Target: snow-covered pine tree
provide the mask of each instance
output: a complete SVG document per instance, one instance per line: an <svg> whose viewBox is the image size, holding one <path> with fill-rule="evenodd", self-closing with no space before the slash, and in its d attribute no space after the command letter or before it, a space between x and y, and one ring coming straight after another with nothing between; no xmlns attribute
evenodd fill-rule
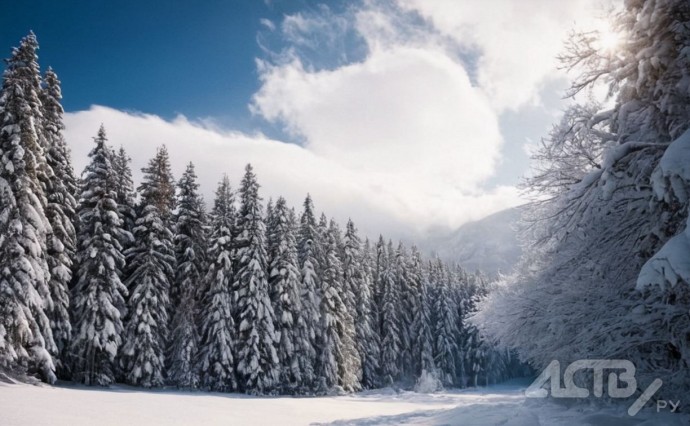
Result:
<svg viewBox="0 0 690 426"><path fill-rule="evenodd" d="M72 270L76 247L76 233L74 224L76 215L76 202L75 198L77 190L76 181L71 163L69 151L62 134L64 128L61 90L59 78L49 67L45 75L40 97L43 109L42 130L45 142L45 153L47 164L51 171L48 181L44 183L47 197L46 215L53 231L47 241L47 258L51 276L49 285L53 302L52 309L48 312L56 345L58 375L64 378L68 376L66 357L66 353L71 337L71 327L69 315L69 289L72 279Z"/></svg>
<svg viewBox="0 0 690 426"><path fill-rule="evenodd" d="M400 242L396 251L394 269L395 281L399 296L398 314L399 324L400 347L399 366L401 376L407 378L414 377L413 367L412 346L414 339L412 332L412 314L415 310L416 296L415 292L418 278L410 269L409 264L409 256L403 243Z"/></svg>
<svg viewBox="0 0 690 426"><path fill-rule="evenodd" d="M380 337L383 338L382 317L382 300L384 277L384 271L387 270L389 258L386 249L386 244L382 235L380 235L375 247L373 255L374 259L374 282L373 291L376 323L378 332Z"/></svg>
<svg viewBox="0 0 690 426"><path fill-rule="evenodd" d="M415 373L417 377L422 377L425 373L435 374L436 369L433 354L433 344L431 314L431 302L429 292L429 274L427 268L423 267L423 263L421 255L416 246L413 245L410 268L411 272L417 276L417 288L416 295L417 299L412 314L413 323L411 328L413 337L412 352Z"/></svg>
<svg viewBox="0 0 690 426"><path fill-rule="evenodd" d="M456 339L457 333L457 312L451 292L451 278L447 266L443 264L440 260L437 260L435 267L436 269L435 276L437 280L436 285L437 286L434 303L435 325L434 335L435 337L435 349L434 360L440 374L440 378L443 385L450 386L455 385L456 371L456 361L455 359L458 348Z"/></svg>
<svg viewBox="0 0 690 426"><path fill-rule="evenodd" d="M241 247L237 251L238 266L235 278L238 297L239 322L237 371L241 378L241 389L254 394L262 394L271 392L276 388L279 372L279 361L275 347L278 337L275 328L275 316L270 298L267 277L267 260L265 236L265 225L262 212L261 199L258 193L259 186L251 165L247 165L240 189L240 205L237 242Z"/></svg>
<svg viewBox="0 0 690 426"><path fill-rule="evenodd" d="M319 277L316 272L320 270L315 252L319 251L316 247L321 245L311 198L308 194L304 203L304 210L301 216L298 240L298 257L301 274L301 281L300 290L302 310L301 315L307 328L307 340L300 342L303 346L301 359L303 376L303 383L306 389L316 389L316 351L320 320L319 304L321 299L320 292Z"/></svg>
<svg viewBox="0 0 690 426"><path fill-rule="evenodd" d="M141 170L144 174L143 180L141 184L137 189L141 195L146 197L147 203L156 207L161 217L168 226L172 218L172 214L175 207L175 181L171 169L168 151L164 144L157 149L155 157Z"/></svg>
<svg viewBox="0 0 690 426"><path fill-rule="evenodd" d="M396 253L390 240L384 250L386 258L386 262L380 262L383 268L381 271L381 305L380 309L381 321L381 361L382 377L384 384L391 385L398 379L401 373L400 368L401 343L400 330L401 323L399 315L400 299L400 290L396 281Z"/></svg>
<svg viewBox="0 0 690 426"><path fill-rule="evenodd" d="M301 294L301 278L298 261L295 232L288 207L284 198L280 196L272 210L272 233L270 237L273 246L269 250L271 254L269 284L276 320L276 331L280 337L276 347L280 363L280 374L279 381L282 392L292 394L304 388L301 358L305 340L309 340L309 330L302 315Z"/></svg>
<svg viewBox="0 0 690 426"><path fill-rule="evenodd" d="M456 366L455 371L456 375L455 380L456 386L463 387L467 386L471 368L479 368L480 363L467 363L468 358L463 344L468 338L470 328L465 322L466 315L472 306L472 300L476 291L476 287L474 281L469 279L468 274L457 264L448 267L449 280L452 303L456 312L456 332L455 341L458 348L458 352L455 357ZM476 340L477 344L484 344L477 334ZM467 364L469 369L465 369Z"/></svg>
<svg viewBox="0 0 690 426"><path fill-rule="evenodd" d="M28 367L30 373L38 373L44 381L55 381L55 366L51 355L57 352L48 315L54 309L49 284L50 278L46 242L47 237L52 231L44 210L46 203L43 184L48 181L49 171L44 154L41 124L40 75L36 53L38 46L34 33L30 34L21 40L20 47L14 49L5 69L0 100L0 189L3 197L0 214L2 230L0 241L0 313L0 363L9 368Z"/></svg>
<svg viewBox="0 0 690 426"><path fill-rule="evenodd" d="M331 219L328 232L329 239L333 239L337 250L336 254L340 263L340 268L343 274L340 280L340 291L343 309L336 311L339 315L339 326L338 330L342 347L339 352L340 358L338 359L339 385L347 392L353 392L361 390L361 384L362 370L360 354L357 348L357 333L355 325L355 319L357 312L354 306L355 300L352 290L352 283L345 283L345 277L343 260L346 251L345 244L339 227L335 221ZM358 262L359 246L352 257L352 263L349 267ZM353 279L357 279L356 277L361 271L354 274L350 274ZM350 249L353 249L355 244L352 240Z"/></svg>
<svg viewBox="0 0 690 426"><path fill-rule="evenodd" d="M232 314L233 254L233 240L236 211L234 204L234 196L227 176L224 176L218 187L211 216L210 234L208 240L208 271L204 279L203 292L201 296L201 308L199 314L199 322L201 329L201 341L196 366L201 378L201 386L206 389L218 391L232 391L238 389L235 367L235 359L237 350L236 339L236 329Z"/></svg>
<svg viewBox="0 0 690 426"><path fill-rule="evenodd" d="M164 371L165 351L168 335L170 301L169 296L175 261L173 242L173 235L168 225L174 200L170 200L169 184L173 183L166 149L162 148L143 170L144 174L142 183L139 188L141 199L134 231L134 244L126 253L130 273L126 282L130 294L128 302L128 317L126 322L125 339L121 354L121 362L125 379L130 384L151 387L164 385Z"/></svg>
<svg viewBox="0 0 690 426"><path fill-rule="evenodd" d="M373 273L370 241L366 239L359 257L359 262L361 273L361 279L357 281L358 285L355 289L356 311L357 315L355 323L357 334L357 345L362 365L362 378L361 382L364 388L372 389L377 387L380 382L379 372L380 360L380 341L375 320L373 304ZM348 223L348 234L351 227ZM356 237L356 229L352 232Z"/></svg>
<svg viewBox="0 0 690 426"><path fill-rule="evenodd" d="M321 322L319 334L319 369L318 374L319 384L318 389L320 393L326 393L334 391L343 390L341 383L341 375L344 365L341 361L345 358L341 331L344 326L342 323L346 310L345 304L341 297L342 285L342 265L338 255L337 239L333 233L326 229L322 243L322 252L324 256L324 261L320 278L321 290L320 314ZM323 215L318 231L322 232L323 219Z"/></svg>
<svg viewBox="0 0 690 426"><path fill-rule="evenodd" d="M199 378L195 363L199 341L199 334L196 319L199 301L195 298L199 291L198 287L206 271L206 238L202 197L198 192L198 185L194 165L190 162L178 183L178 207L174 214L175 230L174 240L176 265L174 282L171 291L172 320L168 354L168 381L179 387L186 388L194 388L198 386Z"/></svg>
<svg viewBox="0 0 690 426"><path fill-rule="evenodd" d="M132 233L134 228L136 219L135 198L134 186L130 164L131 160L122 145L113 157L113 166L115 171L116 187L116 201L118 205L118 211L123 222L124 229L128 231L123 237L121 243L124 251L130 248L133 243Z"/></svg>
<svg viewBox="0 0 690 426"><path fill-rule="evenodd" d="M349 312L356 313L356 303L355 296L356 292L361 286L360 282L362 279L362 265L360 264L361 256L361 242L356 229L352 220L348 220L345 235L343 239L342 261L343 273L343 291L341 296L348 309Z"/></svg>
<svg viewBox="0 0 690 426"><path fill-rule="evenodd" d="M122 342L123 326L122 320L125 310L126 288L121 281L121 272L125 265L125 260L120 243L120 234L125 233L116 202L115 183L116 179L110 148L106 146L106 134L102 125L95 140L96 145L89 154L91 161L83 173L81 193L78 209L79 223L76 280L72 296L73 334L70 349L72 380L86 384L105 386L115 381L115 358Z"/></svg>

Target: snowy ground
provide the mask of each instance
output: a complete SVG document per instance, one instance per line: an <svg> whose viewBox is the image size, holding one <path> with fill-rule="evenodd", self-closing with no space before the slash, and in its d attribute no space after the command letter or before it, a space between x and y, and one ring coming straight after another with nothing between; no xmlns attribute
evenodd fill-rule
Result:
<svg viewBox="0 0 690 426"><path fill-rule="evenodd" d="M390 389L348 396L309 398L291 398L287 397L261 398L235 395L194 392L146 391L122 386L106 389L65 386L52 387L0 383L0 425L152 425L156 424L175 425L297 425L320 424L349 425L502 425L510 426L535 425L685 425L690 423L690 417L655 413L654 408L647 408L633 418L627 416L624 405L603 410L580 406L569 407L539 400L526 400L523 394L526 382L514 382L477 390L451 391L433 394L397 393Z"/></svg>

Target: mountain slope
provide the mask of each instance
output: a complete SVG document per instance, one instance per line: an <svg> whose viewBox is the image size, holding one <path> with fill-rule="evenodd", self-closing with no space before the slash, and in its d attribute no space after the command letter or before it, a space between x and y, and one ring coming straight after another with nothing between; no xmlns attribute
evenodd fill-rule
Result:
<svg viewBox="0 0 690 426"><path fill-rule="evenodd" d="M490 275L494 275L500 271L506 273L510 271L517 262L521 254L521 249L517 237L516 226L523 210L520 206L498 212L480 220L464 224L449 236L432 238L424 244L426 251L432 254L436 254L443 260L457 262L466 269L470 271L480 270Z"/></svg>

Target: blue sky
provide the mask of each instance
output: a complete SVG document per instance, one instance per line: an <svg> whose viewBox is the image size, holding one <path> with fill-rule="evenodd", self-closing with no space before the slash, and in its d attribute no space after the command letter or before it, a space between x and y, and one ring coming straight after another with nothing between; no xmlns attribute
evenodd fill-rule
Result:
<svg viewBox="0 0 690 426"><path fill-rule="evenodd" d="M224 172L237 182L245 162L252 162L258 172L266 198L283 195L297 207L307 192L311 192L319 208L342 221L351 216L366 233L384 232L392 236L419 236L432 231L447 232L466 222L524 202L516 186L529 167L528 151L545 135L568 101L561 99L569 79L555 61L570 28L601 28L601 0L491 0L373 0L349 1L287 0L131 1L4 1L0 15L0 48L7 53L31 28L39 38L41 67L53 66L63 82L66 131L77 171L84 167L92 135L103 122L114 145L123 145L131 155L136 172L161 144L167 144L178 174L191 159L198 165L200 180L207 198Z"/></svg>
<svg viewBox="0 0 690 426"><path fill-rule="evenodd" d="M284 15L312 9L321 3L305 0L273 0L269 2L245 0L188 0L120 1L29 0L25 1L4 1L0 18L0 45L6 58L11 48L31 29L37 34L41 48L39 53L42 66L51 66L58 72L63 84L65 109L70 111L88 109L92 104L107 105L118 109L143 111L169 118L181 113L190 117L221 117L226 125L248 130L259 124L252 121L247 106L252 94L260 88L254 59L263 55L257 41L257 35L263 28L260 19L280 20ZM342 2L330 1L329 6L338 9Z"/></svg>

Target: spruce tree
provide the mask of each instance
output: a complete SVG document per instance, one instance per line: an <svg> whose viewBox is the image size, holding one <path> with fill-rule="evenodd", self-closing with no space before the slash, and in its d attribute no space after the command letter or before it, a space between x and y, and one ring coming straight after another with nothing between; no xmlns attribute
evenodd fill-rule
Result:
<svg viewBox="0 0 690 426"><path fill-rule="evenodd" d="M116 202L114 167L110 149L106 145L106 134L102 125L95 140L96 145L89 155L91 161L83 173L82 186L78 209L79 223L76 284L73 290L72 316L74 320L74 331L70 351L72 363L72 380L86 384L105 386L115 381L115 357L122 342L123 326L122 320L125 310L126 288L121 281L121 272L125 265L125 260L120 243L121 234L125 233Z"/></svg>
<svg viewBox="0 0 690 426"><path fill-rule="evenodd" d="M156 155L142 171L144 175L143 181L137 190L146 198L146 203L155 207L163 220L168 226L172 218L172 213L175 208L175 182L172 174L168 152L166 146L164 145L157 149Z"/></svg>
<svg viewBox="0 0 690 426"><path fill-rule="evenodd" d="M324 263L322 265L322 273L320 277L321 291L320 316L321 320L318 345L319 349L318 371L319 389L321 393L329 392L339 386L339 362L343 357L343 344L339 331L343 326L341 322L343 316L342 312L346 310L345 304L341 297L342 279L342 266L337 254L338 249L335 236L331 233L326 232L323 244Z"/></svg>
<svg viewBox="0 0 690 426"><path fill-rule="evenodd" d="M399 358L400 372L402 376L413 376L412 346L414 338L412 334L412 314L415 309L416 296L415 292L418 279L414 271L412 271L409 265L409 258L405 247L401 241L396 251L394 272L396 285L399 296L398 314L399 324L400 347L401 351Z"/></svg>
<svg viewBox="0 0 690 426"><path fill-rule="evenodd" d="M356 303L356 316L357 345L362 365L362 386L370 389L379 386L380 379L378 374L380 363L380 339L377 330L373 308L374 301L372 293L373 287L373 273L370 243L367 239L359 256L359 261L361 276L354 291ZM350 224L348 224L348 232L356 236L356 230L350 231Z"/></svg>
<svg viewBox="0 0 690 426"><path fill-rule="evenodd" d="M198 305L196 297L199 285L206 271L206 241L203 202L198 191L199 186L196 180L194 165L190 162L178 183L178 208L174 215L175 231L174 239L176 266L171 295L173 315L171 326L171 335L168 356L169 367L168 374L169 381L179 387L192 388L198 386L199 378L194 364L199 341L199 335L196 323Z"/></svg>
<svg viewBox="0 0 690 426"><path fill-rule="evenodd" d="M54 312L50 288L50 273L47 258L46 240L52 231L44 209L47 203L44 193L44 184L48 181L49 172L44 153L40 94L40 76L36 53L38 46L35 36L31 33L20 42L20 47L14 49L5 69L0 100L0 192L2 196L0 207L1 234L0 243L0 343L0 364L8 368L28 368L30 373L37 373L44 380L52 383L55 379L55 366L51 355L57 352L48 315Z"/></svg>
<svg viewBox="0 0 690 426"><path fill-rule="evenodd" d="M201 341L196 365L201 378L201 386L206 389L218 391L233 391L238 389L235 367L236 351L236 329L232 313L233 253L233 239L236 213L233 193L227 176L224 176L218 187L211 216L211 223L208 244L208 271L205 276L199 318L201 329Z"/></svg>
<svg viewBox="0 0 690 426"><path fill-rule="evenodd" d="M295 232L290 216L290 211L287 207L285 199L280 196L272 210L272 232L270 238L273 246L270 250L272 257L269 268L270 272L269 284L276 320L276 330L280 336L277 346L278 355L280 362L280 375L279 382L284 392L293 393L303 388L302 351L305 346L304 341L309 339L308 330L303 318L300 289L301 279L298 263Z"/></svg>
<svg viewBox="0 0 690 426"><path fill-rule="evenodd" d="M122 145L114 155L113 166L115 171L116 193L116 201L118 205L118 212L123 222L123 227L128 233L124 235L121 243L125 251L131 247L133 243L131 235L133 231L136 219L135 198L134 186L130 164L131 160Z"/></svg>
<svg viewBox="0 0 690 426"><path fill-rule="evenodd" d="M169 295L175 262L172 233L168 225L171 210L174 200L170 201L168 184L172 181L166 149L161 148L145 168L143 181L139 188L141 199L134 231L134 245L126 252L130 273L126 281L130 294L128 303L129 313L126 326L125 343L122 349L122 363L125 380L130 384L151 387L164 385L164 371L165 351L168 334L169 310L170 306Z"/></svg>
<svg viewBox="0 0 690 426"><path fill-rule="evenodd" d="M320 243L311 197L307 195L304 204L304 210L301 216L298 241L298 258L301 274L300 292L302 309L301 315L307 329L306 339L300 342L302 346L301 366L303 386L307 389L315 389L317 384L316 369L317 343L320 319L319 306L321 298L317 271L321 269L316 258L317 247Z"/></svg>
<svg viewBox="0 0 690 426"><path fill-rule="evenodd" d="M434 334L435 338L435 349L434 360L440 374L440 379L444 385L451 386L455 384L456 372L456 363L455 358L458 351L458 347L456 339L457 333L457 317L451 290L450 274L446 266L439 260L437 260L435 276L438 281L436 284L437 288L434 302L435 324Z"/></svg>
<svg viewBox="0 0 690 426"><path fill-rule="evenodd" d="M400 377L401 333L400 327L401 323L399 316L400 294L396 279L396 253L392 246L392 242L389 241L385 249L385 253L387 260L381 273L381 320L382 324L381 335L381 351L382 377L386 385L391 385Z"/></svg>
<svg viewBox="0 0 690 426"><path fill-rule="evenodd" d="M238 221L238 245L242 245L237 254L238 264L237 274L235 278L238 295L239 329L238 340L239 348L237 366L245 391L256 394L264 394L274 390L277 383L279 371L279 361L275 347L278 337L274 327L275 317L269 294L267 275L267 260L265 236L265 225L262 213L261 199L258 193L259 186L251 165L247 165L240 189L240 199L241 203Z"/></svg>
<svg viewBox="0 0 690 426"><path fill-rule="evenodd" d="M58 373L65 378L67 374L66 352L71 336L71 327L69 315L69 289L72 279L72 271L76 248L76 233L74 224L76 216L76 181L71 163L69 150L62 135L64 128L62 117L63 109L60 102L62 98L60 82L52 69L48 68L45 74L44 83L40 95L43 110L42 131L44 135L46 162L52 173L48 174L48 180L44 183L47 196L46 214L52 229L52 234L47 237L47 258L51 276L49 285L53 304L49 316L56 345L56 355L58 359Z"/></svg>
<svg viewBox="0 0 690 426"><path fill-rule="evenodd" d="M436 369L434 361L433 350L431 303L429 291L430 281L428 269L423 267L421 255L415 246L412 250L412 260L411 269L418 277L416 296L417 300L414 306L412 327L414 339L412 347L412 353L415 369L415 373L419 378L425 373L434 373Z"/></svg>

